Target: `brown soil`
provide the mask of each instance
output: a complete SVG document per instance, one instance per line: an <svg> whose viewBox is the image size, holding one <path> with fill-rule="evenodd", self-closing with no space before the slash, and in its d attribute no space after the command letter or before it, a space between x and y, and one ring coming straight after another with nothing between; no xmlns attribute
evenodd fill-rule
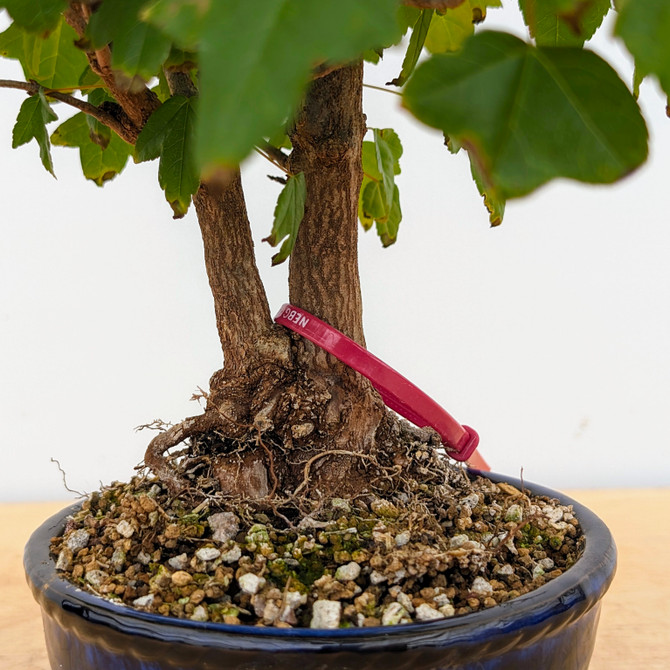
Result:
<svg viewBox="0 0 670 670"><path fill-rule="evenodd" d="M417 443L406 445L410 460L402 469L411 476L397 478L390 493L370 492L350 499L310 497L272 498L250 501L212 491L204 496L188 491L175 498L154 478L137 477L127 484L116 483L90 496L67 524L64 536L52 539L52 552L62 575L84 589L137 608L179 618L255 625L333 627L389 625L457 616L494 606L537 588L567 570L581 554L584 539L571 508L505 484L470 476L431 445Z"/></svg>

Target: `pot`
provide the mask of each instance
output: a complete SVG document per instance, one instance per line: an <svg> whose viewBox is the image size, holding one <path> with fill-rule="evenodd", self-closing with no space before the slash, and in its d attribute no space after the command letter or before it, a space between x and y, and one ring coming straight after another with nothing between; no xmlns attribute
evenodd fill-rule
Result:
<svg viewBox="0 0 670 670"><path fill-rule="evenodd" d="M267 628L183 620L137 611L82 591L59 576L48 550L51 538L63 532L67 516L78 508L75 504L49 519L34 532L25 548L24 567L33 595L41 607L49 659L53 670L296 670L513 670L587 670L593 649L602 599L610 584L616 568L616 547L608 528L596 515L575 501L552 490L486 472L493 481L505 481L539 494L557 498L564 504L571 504L586 536L584 553L576 564L560 576L532 592L492 608L462 616L430 622L382 627L327 630Z"/></svg>

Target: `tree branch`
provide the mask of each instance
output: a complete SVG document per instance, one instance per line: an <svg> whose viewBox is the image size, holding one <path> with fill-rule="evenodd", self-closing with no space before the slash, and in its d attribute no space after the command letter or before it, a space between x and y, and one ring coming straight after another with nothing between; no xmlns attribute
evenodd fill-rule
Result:
<svg viewBox="0 0 670 670"><path fill-rule="evenodd" d="M60 91L44 88L35 82L25 82L10 80L0 80L0 88L8 88L26 91L30 95L36 95L42 87L46 96L71 106L96 119L107 126L119 135L123 139L133 145L136 139L136 135L128 130L113 114L90 103Z"/></svg>
<svg viewBox="0 0 670 670"><path fill-rule="evenodd" d="M192 97L197 95L198 91L191 78L189 73L180 70L168 68L164 68L164 72L169 89L172 95L177 95L187 97Z"/></svg>
<svg viewBox="0 0 670 670"><path fill-rule="evenodd" d="M143 84L139 86L129 86L127 82L121 82L118 78L118 73L111 68L111 53L109 45L97 50L86 52L91 70L101 78L112 97L116 100L127 117L128 121L124 126L131 140L126 140L134 144L141 130L149 117L161 104L156 94ZM72 3L64 15L67 22L77 33L80 37L84 36L91 10L89 4L82 3ZM131 83L136 84L135 80Z"/></svg>
<svg viewBox="0 0 670 670"><path fill-rule="evenodd" d="M255 146L256 151L270 162L288 175L292 174L290 170L290 160L288 156L281 151L281 150L266 142L262 142L256 148Z"/></svg>

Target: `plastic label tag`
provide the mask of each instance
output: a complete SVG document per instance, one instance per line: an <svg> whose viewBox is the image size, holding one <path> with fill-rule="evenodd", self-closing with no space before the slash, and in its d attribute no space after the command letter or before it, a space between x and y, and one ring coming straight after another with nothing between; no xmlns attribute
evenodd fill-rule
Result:
<svg viewBox="0 0 670 670"><path fill-rule="evenodd" d="M419 427L431 427L437 431L452 458L461 461L468 461L470 467L488 472L489 468L484 459L475 451L480 437L472 428L460 424L437 403L407 379L347 336L306 311L289 304L284 304L275 318L276 322L296 332L333 355L347 365L369 379L387 406Z"/></svg>

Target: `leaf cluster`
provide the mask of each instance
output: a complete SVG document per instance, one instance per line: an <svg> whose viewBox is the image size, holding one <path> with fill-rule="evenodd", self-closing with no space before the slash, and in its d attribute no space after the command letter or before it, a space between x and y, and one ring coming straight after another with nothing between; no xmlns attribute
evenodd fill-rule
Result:
<svg viewBox="0 0 670 670"><path fill-rule="evenodd" d="M374 222L383 246L389 246L396 241L400 222L402 218L398 187L395 183L395 176L401 173L399 161L403 151L399 136L391 129L372 129L374 141L363 141L362 156L363 179L359 199L359 218L365 230L370 229Z"/></svg>
<svg viewBox="0 0 670 670"><path fill-rule="evenodd" d="M423 9L393 0L258 0L251 5L237 0L106 0L86 5L89 15L83 29L71 20L68 0L0 0L14 22L0 36L0 55L20 61L27 82L37 86L20 108L13 136L13 147L36 140L43 166L53 173L50 145L78 148L84 175L100 186L123 170L131 156L136 161L158 160L158 181L176 218L184 215L201 180L238 166L258 145L272 147L270 158L285 171L291 149L286 130L312 78L358 58L377 63L386 49L401 43L406 52L399 74L388 86L400 87L404 106L420 121L443 132L452 151L467 151L473 177L495 225L501 222L507 199L526 195L552 179L563 177L591 183L611 183L636 169L647 157L647 129L633 94L610 65L585 46L611 10L610 0L518 0L528 31L528 41L478 27L490 10L501 7L501 0L454 0L443 10ZM398 177L402 145L393 129L371 129L362 149L363 178L359 200L359 217L364 229L375 227L384 247L396 241L401 217ZM666 93L670 93L670 4L665 0L618 0L615 31L636 59L636 86L646 74L656 77ZM293 248L308 195L304 175L287 172L268 242L281 247L272 263L284 261ZM156 96L156 111L137 128L135 146L121 138L109 118L125 123L124 99L150 87ZM53 106L67 101L82 110L49 133L46 127L57 119ZM113 72L113 80L103 79L101 62Z"/></svg>

